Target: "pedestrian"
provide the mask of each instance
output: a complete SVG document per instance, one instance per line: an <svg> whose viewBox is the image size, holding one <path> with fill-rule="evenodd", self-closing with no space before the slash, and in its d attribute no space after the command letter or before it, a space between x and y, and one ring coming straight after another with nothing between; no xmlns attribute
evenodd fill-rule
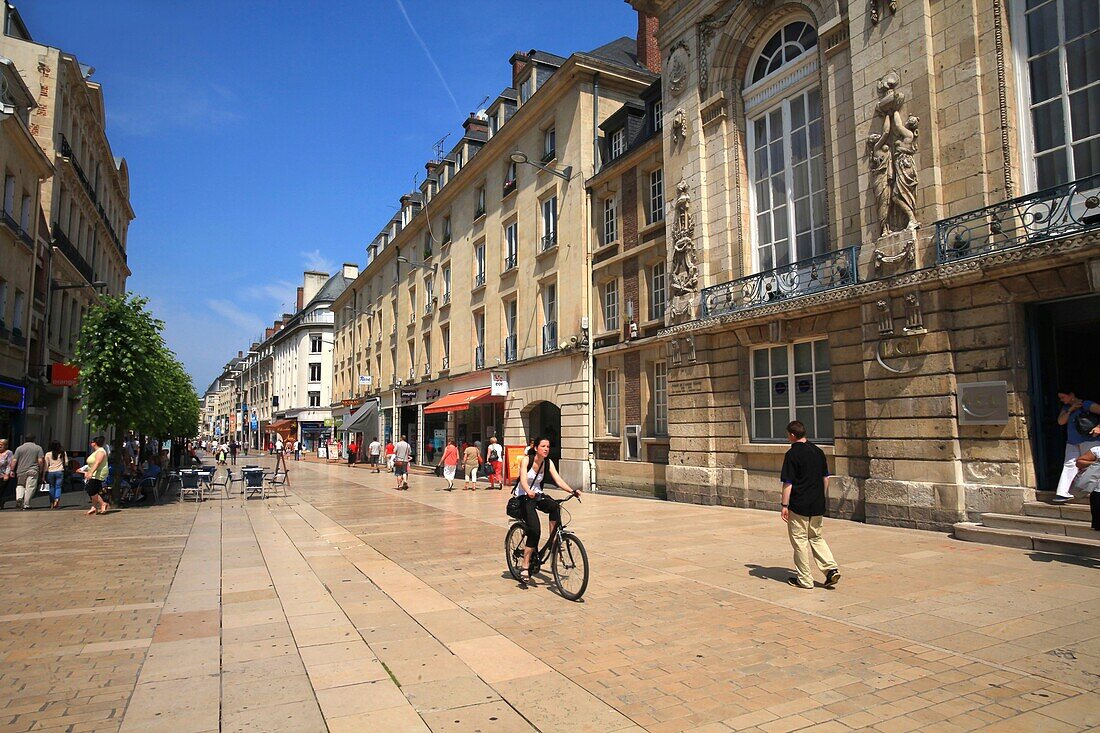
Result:
<svg viewBox="0 0 1100 733"><path fill-rule="evenodd" d="M1100 422L1097 418L1100 414L1100 404L1089 400L1083 400L1077 397L1072 389L1058 391L1057 396L1062 404L1057 420L1058 425L1065 426L1067 437L1063 468L1056 489L1055 503L1065 503L1073 498L1071 490L1074 479L1078 474L1077 459L1083 454L1100 445L1100 441L1090 433Z"/></svg>
<svg viewBox="0 0 1100 733"><path fill-rule="evenodd" d="M446 491L453 491L454 487L454 481L459 461L459 455L454 439L448 439L447 444L443 452L440 462L443 468L443 476L447 482Z"/></svg>
<svg viewBox="0 0 1100 733"><path fill-rule="evenodd" d="M229 452L233 466L237 466L236 461L238 452L240 447L237 441L234 438L230 443L229 448Z"/></svg>
<svg viewBox="0 0 1100 733"><path fill-rule="evenodd" d="M59 509L67 460L67 456L59 441L51 441L49 452L45 456L46 481L50 487L51 509Z"/></svg>
<svg viewBox="0 0 1100 733"><path fill-rule="evenodd" d="M465 477L465 483L464 490L476 490L476 486L478 475L478 469L482 462L482 460L479 447L476 444L467 446L463 454L463 466Z"/></svg>
<svg viewBox="0 0 1100 733"><path fill-rule="evenodd" d="M370 463L374 468L375 474L380 472L379 466L382 447L377 437L374 437L368 447L368 454Z"/></svg>
<svg viewBox="0 0 1100 733"><path fill-rule="evenodd" d="M487 451L487 459L492 471L489 478L489 489L493 489L502 490L503 486L502 468L503 466L503 447L498 443L497 438L494 436L489 438L489 445Z"/></svg>
<svg viewBox="0 0 1100 733"><path fill-rule="evenodd" d="M276 457L276 464L275 469L277 473L281 466L284 473L287 469L285 458L285 445L281 437L277 435L273 444L273 450Z"/></svg>
<svg viewBox="0 0 1100 733"><path fill-rule="evenodd" d="M1080 471L1081 481L1075 482L1078 489L1089 493L1089 501L1091 516L1091 529L1100 533L1100 479L1100 475L1095 472L1086 473L1091 466L1100 466L1100 447L1093 447L1077 458L1076 464Z"/></svg>
<svg viewBox="0 0 1100 733"><path fill-rule="evenodd" d="M393 462L393 468L394 474L397 479L397 490L408 490L407 476L409 463L412 455L412 449L407 440L405 435L401 435L400 441L394 445Z"/></svg>
<svg viewBox="0 0 1100 733"><path fill-rule="evenodd" d="M92 504L91 509L85 515L106 514L110 507L109 503L101 496L104 486L103 481L108 477L108 453L104 450L105 440L102 436L97 436L91 440L90 448L92 449L87 462L79 471L85 478L85 488Z"/></svg>
<svg viewBox="0 0 1100 733"><path fill-rule="evenodd" d="M385 446L385 453L388 471L392 473L394 469L394 460L393 458L395 450L394 443L390 439Z"/></svg>
<svg viewBox="0 0 1100 733"><path fill-rule="evenodd" d="M13 489L15 477L12 464L14 455L8 446L8 441L5 439L0 439L0 510L2 510L9 494Z"/></svg>
<svg viewBox="0 0 1100 733"><path fill-rule="evenodd" d="M820 448L807 440L804 423L796 420L787 424L787 438L791 445L785 456L781 471L782 495L781 518L787 523L789 539L794 550L794 559L797 575L787 578L788 585L804 589L813 589L814 585L810 567L811 554L825 577L824 587L834 588L840 578L840 571L822 534L822 521L826 508L826 491L830 476L825 454Z"/></svg>
<svg viewBox="0 0 1100 733"><path fill-rule="evenodd" d="M16 506L26 510L30 509L30 503L39 487L39 479L43 476L44 462L44 453L42 449L35 441L35 436L27 435L23 443L15 450L13 460L13 469L17 479L16 492Z"/></svg>
<svg viewBox="0 0 1100 733"><path fill-rule="evenodd" d="M347 463L350 467L356 463L359 446L355 438L352 438L348 445Z"/></svg>
<svg viewBox="0 0 1100 733"><path fill-rule="evenodd" d="M296 437L292 438L292 442L295 461L301 461L301 440Z"/></svg>

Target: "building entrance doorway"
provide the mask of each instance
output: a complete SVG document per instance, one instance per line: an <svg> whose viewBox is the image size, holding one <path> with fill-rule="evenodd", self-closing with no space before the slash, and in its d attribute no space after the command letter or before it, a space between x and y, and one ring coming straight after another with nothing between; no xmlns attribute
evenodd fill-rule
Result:
<svg viewBox="0 0 1100 733"><path fill-rule="evenodd" d="M541 401L529 406L525 418L528 439L536 439L540 437L549 438L551 447L549 456L556 466L560 468L561 462L561 408L552 402ZM545 480L547 484L552 484L552 480L548 476Z"/></svg>
<svg viewBox="0 0 1100 733"><path fill-rule="evenodd" d="M1031 367L1032 443L1035 459L1037 489L1051 491L1055 489L1065 455L1066 431L1056 423L1061 405L1056 394L1061 390L1073 390L1079 398L1100 402L1100 296L1088 296L1028 306L1029 351Z"/></svg>

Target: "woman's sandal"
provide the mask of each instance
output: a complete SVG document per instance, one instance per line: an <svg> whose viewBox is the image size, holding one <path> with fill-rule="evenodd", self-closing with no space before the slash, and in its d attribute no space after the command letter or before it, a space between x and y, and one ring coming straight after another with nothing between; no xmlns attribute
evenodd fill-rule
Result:
<svg viewBox="0 0 1100 733"><path fill-rule="evenodd" d="M530 584L531 580L531 577L528 569L521 569L520 574L520 582L524 584Z"/></svg>

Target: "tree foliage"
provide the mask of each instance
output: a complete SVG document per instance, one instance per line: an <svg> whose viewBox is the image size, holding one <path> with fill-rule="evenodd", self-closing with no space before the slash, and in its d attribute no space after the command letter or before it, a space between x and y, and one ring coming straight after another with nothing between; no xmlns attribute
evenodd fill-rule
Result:
<svg viewBox="0 0 1100 733"><path fill-rule="evenodd" d="M104 296L86 315L76 349L75 362L81 369L82 403L90 424L98 429L114 427L120 432L125 429L162 438L186 438L195 435L200 417L199 401L191 380L176 356L166 345L162 336L164 324L147 310L148 299L130 295L119 297Z"/></svg>

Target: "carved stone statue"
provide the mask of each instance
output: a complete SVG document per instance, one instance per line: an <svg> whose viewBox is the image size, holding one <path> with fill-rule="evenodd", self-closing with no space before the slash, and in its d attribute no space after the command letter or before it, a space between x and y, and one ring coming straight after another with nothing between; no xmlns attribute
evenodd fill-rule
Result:
<svg viewBox="0 0 1100 733"><path fill-rule="evenodd" d="M686 140L687 134L687 117L685 109L682 106L674 110L671 128L671 139L674 144L678 144Z"/></svg>
<svg viewBox="0 0 1100 733"><path fill-rule="evenodd" d="M675 203L676 220L673 226L672 237L673 242L671 268L671 285L674 292L681 295L692 293L698 288L698 267L695 249L694 236L695 223L694 217L690 211L691 198L686 180L681 179L677 186L678 194Z"/></svg>
<svg viewBox="0 0 1100 733"><path fill-rule="evenodd" d="M880 5L885 4L891 14L895 14L897 10L897 0L869 0L870 8L870 19L872 23L877 25L880 21L882 16Z"/></svg>
<svg viewBox="0 0 1100 733"><path fill-rule="evenodd" d="M915 216L915 193L918 182L915 159L919 119L914 115L903 116L902 109L905 103L905 95L897 89L899 78L896 72L889 72L878 84L880 96L872 126L873 132L868 136L869 166L881 237L897 231L916 229L919 225Z"/></svg>

